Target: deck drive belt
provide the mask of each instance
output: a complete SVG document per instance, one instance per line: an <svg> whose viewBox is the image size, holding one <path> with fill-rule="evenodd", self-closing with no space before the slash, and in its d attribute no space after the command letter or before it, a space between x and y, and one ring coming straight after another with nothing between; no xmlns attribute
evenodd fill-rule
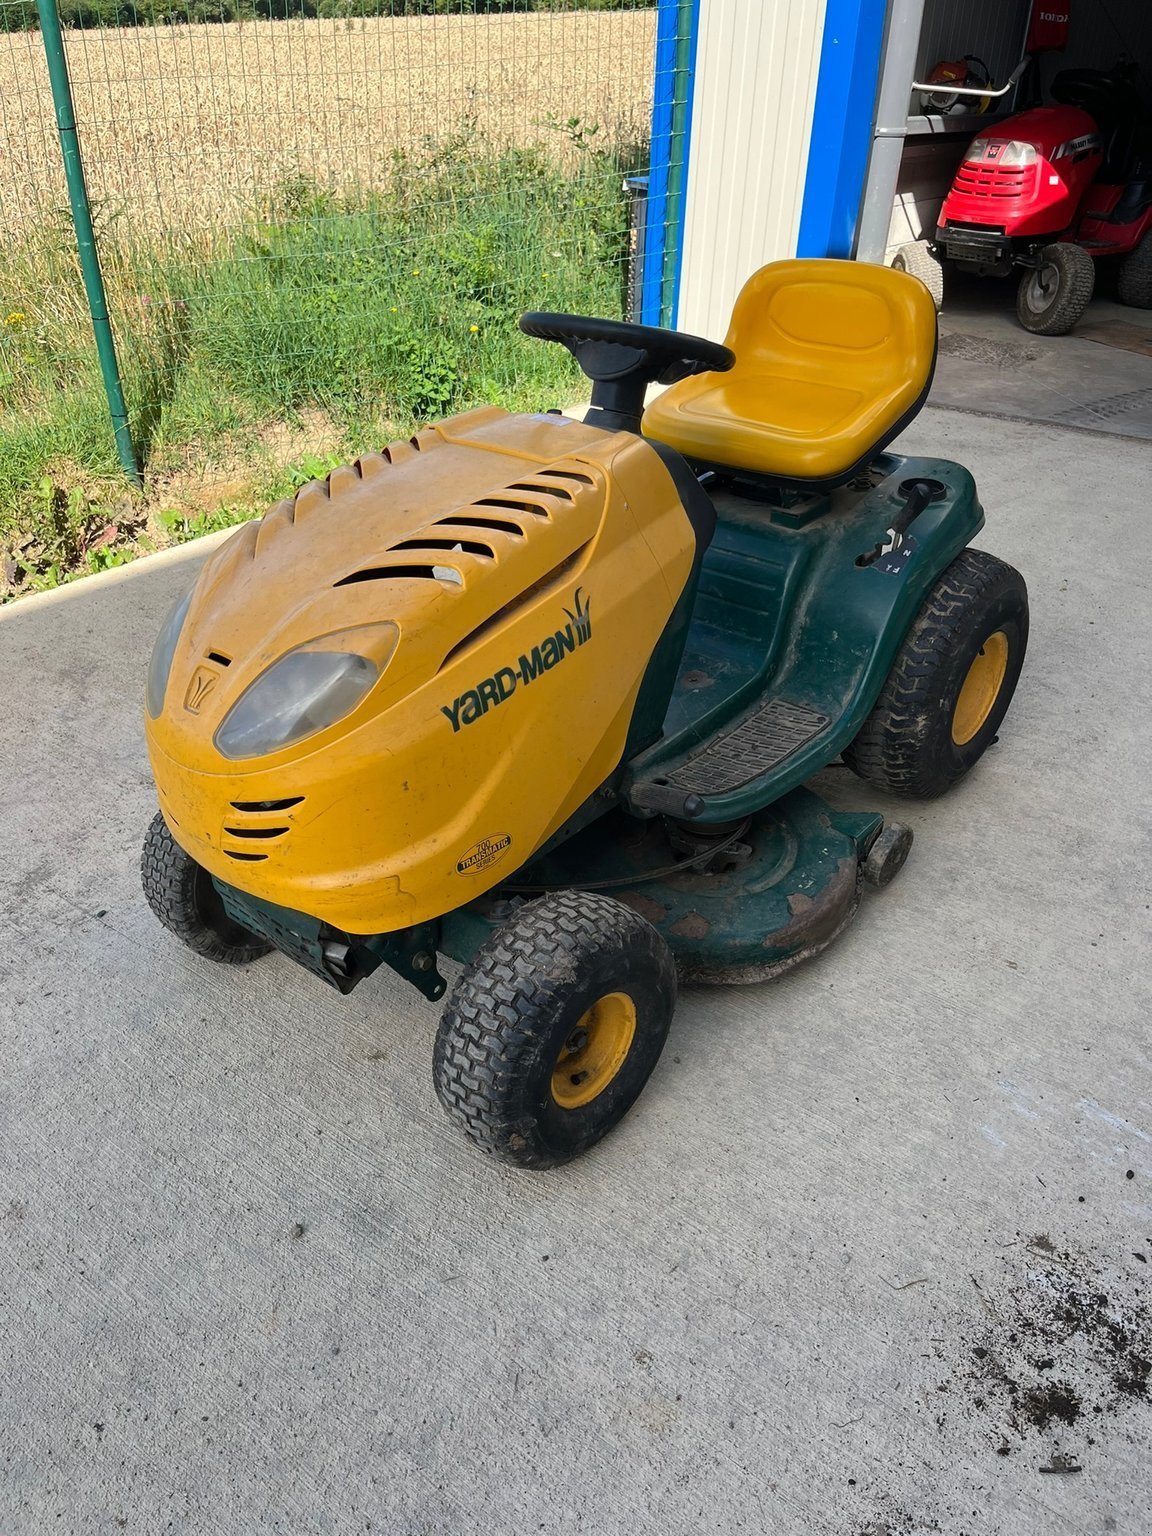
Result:
<svg viewBox="0 0 1152 1536"><path fill-rule="evenodd" d="M777 765L822 730L829 722L829 717L801 704L774 699L739 724L727 734L715 740L670 773L669 778L676 788L704 795L715 795L734 791Z"/></svg>

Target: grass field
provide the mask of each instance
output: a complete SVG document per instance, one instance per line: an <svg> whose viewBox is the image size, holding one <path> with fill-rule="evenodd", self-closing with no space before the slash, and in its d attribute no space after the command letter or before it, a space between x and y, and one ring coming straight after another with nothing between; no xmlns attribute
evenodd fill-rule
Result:
<svg viewBox="0 0 1152 1536"><path fill-rule="evenodd" d="M0 488L0 597L121 562L138 548L251 514L294 479L435 416L484 400L530 408L571 400L576 382L566 353L517 334L516 315L531 306L619 314L628 227L620 177L637 163L649 109L652 13L600 12L342 22L307 21L69 34L69 54L105 272L136 442L145 457L146 494L132 494L117 468L70 231L35 36L0 35L1 136L29 147L0 161Z"/></svg>

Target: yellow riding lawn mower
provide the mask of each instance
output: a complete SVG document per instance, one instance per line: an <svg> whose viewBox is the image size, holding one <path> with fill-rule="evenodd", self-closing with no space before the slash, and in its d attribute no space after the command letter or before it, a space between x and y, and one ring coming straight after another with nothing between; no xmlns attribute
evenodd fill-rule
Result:
<svg viewBox="0 0 1152 1536"><path fill-rule="evenodd" d="M143 845L143 889L160 922L202 957L243 964L277 949L344 993L384 963L433 1001L446 993L439 955L461 963L433 1048L436 1091L449 1115L485 1151L524 1168L552 1168L589 1148L629 1110L663 1051L678 981L751 982L778 975L825 948L854 916L864 885L885 886L906 859L912 832L873 813L835 811L804 783L838 758L883 793L935 797L962 778L994 740L1020 675L1028 628L1026 585L1011 566L966 546L984 522L972 475L956 464L884 451L925 402L936 358L936 310L925 286L906 273L862 264L819 260L775 262L753 275L738 298L725 345L656 328L557 314L524 315L525 333L569 348L593 384L585 419L480 408L445 420L308 485L217 548L164 624L149 664L146 734L161 807ZM653 382L671 386L644 408Z"/></svg>

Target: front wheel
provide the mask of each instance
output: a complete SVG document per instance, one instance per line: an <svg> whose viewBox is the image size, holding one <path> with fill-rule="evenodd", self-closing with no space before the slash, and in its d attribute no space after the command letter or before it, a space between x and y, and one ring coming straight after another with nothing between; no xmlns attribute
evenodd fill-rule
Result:
<svg viewBox="0 0 1152 1536"><path fill-rule="evenodd" d="M1081 246L1058 242L1040 250L1037 266L1025 269L1019 284L1016 308L1019 323L1033 334L1052 336L1063 335L1072 329L1083 315L1093 295L1095 276L1094 260Z"/></svg>
<svg viewBox="0 0 1152 1536"><path fill-rule="evenodd" d="M141 859L141 877L144 894L155 916L173 935L200 956L227 964L247 964L270 952L273 946L231 920L208 872L200 866L175 842L161 812L157 812L150 824L144 842Z"/></svg>
<svg viewBox="0 0 1152 1536"><path fill-rule="evenodd" d="M491 937L461 972L441 1020L433 1052L436 1093L448 1114L481 1149L504 1161L529 1169L553 1168L579 1155L611 1130L631 1108L661 1055L675 1006L677 974L669 947L646 919L613 899L591 892L563 891L527 904Z"/></svg>
<svg viewBox="0 0 1152 1536"><path fill-rule="evenodd" d="M927 242L915 241L901 246L894 257L891 264L894 269L903 271L920 279L928 289L938 311L942 306L944 294L944 276L942 262L932 252Z"/></svg>
<svg viewBox="0 0 1152 1536"><path fill-rule="evenodd" d="M1015 569L985 552L966 548L938 579L905 638L875 706L843 757L856 774L884 792L920 798L933 798L950 788L977 762L994 739L1011 701L1024 660L1028 631L1028 602L1025 581Z"/></svg>

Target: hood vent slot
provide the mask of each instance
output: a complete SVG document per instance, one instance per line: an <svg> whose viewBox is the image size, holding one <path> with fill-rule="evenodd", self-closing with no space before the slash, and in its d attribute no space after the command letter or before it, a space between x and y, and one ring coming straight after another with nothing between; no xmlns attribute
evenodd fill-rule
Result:
<svg viewBox="0 0 1152 1536"><path fill-rule="evenodd" d="M210 650L206 654L206 659L222 667L228 667L231 663L231 658L218 651Z"/></svg>
<svg viewBox="0 0 1152 1536"><path fill-rule="evenodd" d="M238 852L227 849L224 851L227 856L237 861L250 862L265 861L268 856L262 853L256 853Z"/></svg>
<svg viewBox="0 0 1152 1536"><path fill-rule="evenodd" d="M474 505L478 506L503 508L531 514L541 518L547 518L549 514L545 508L533 502L493 496L478 498Z"/></svg>
<svg viewBox="0 0 1152 1536"><path fill-rule="evenodd" d="M434 538L421 536L392 546L396 550L439 550L458 551L489 558L494 558L494 552L490 546L472 541L456 540L449 538Z"/></svg>
<svg viewBox="0 0 1152 1536"><path fill-rule="evenodd" d="M367 581L416 579L437 581L444 585L462 585L462 579L456 571L440 566L413 564L366 568L352 573L336 582L333 586L338 587Z"/></svg>
<svg viewBox="0 0 1152 1536"><path fill-rule="evenodd" d="M559 469L549 468L538 471L538 477L542 479L559 479L571 481L591 488L595 483L592 477L584 473Z"/></svg>
<svg viewBox="0 0 1152 1536"><path fill-rule="evenodd" d="M242 828L225 826L225 830L228 835L238 838L265 839L283 836L290 830L287 826L259 827Z"/></svg>
<svg viewBox="0 0 1152 1536"><path fill-rule="evenodd" d="M518 482L508 487L509 490L530 492L529 493L545 494L572 502L575 498L574 493L565 486L523 482Z"/></svg>
<svg viewBox="0 0 1152 1536"><path fill-rule="evenodd" d="M464 515L456 515L440 519L436 526L459 526L480 528L509 533L517 537L524 537L524 530L517 524L503 519Z"/></svg>

